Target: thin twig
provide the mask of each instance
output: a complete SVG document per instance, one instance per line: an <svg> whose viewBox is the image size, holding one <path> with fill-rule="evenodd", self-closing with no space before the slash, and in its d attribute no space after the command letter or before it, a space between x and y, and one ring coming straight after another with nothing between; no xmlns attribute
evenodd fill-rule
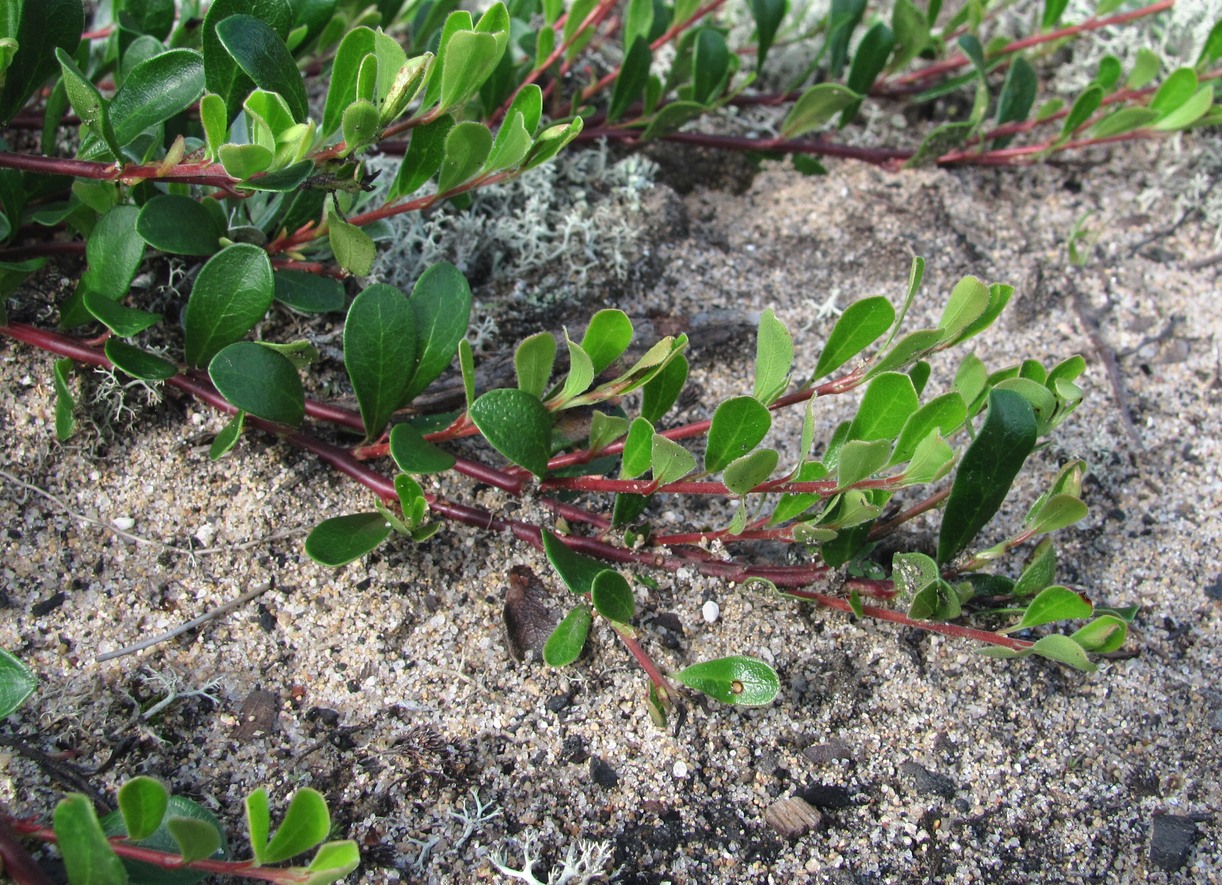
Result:
<svg viewBox="0 0 1222 885"><path fill-rule="evenodd" d="M134 653L177 637L246 603L271 589L274 582L268 581L224 604L163 634L146 639L121 649L97 655L96 662L101 663Z"/></svg>

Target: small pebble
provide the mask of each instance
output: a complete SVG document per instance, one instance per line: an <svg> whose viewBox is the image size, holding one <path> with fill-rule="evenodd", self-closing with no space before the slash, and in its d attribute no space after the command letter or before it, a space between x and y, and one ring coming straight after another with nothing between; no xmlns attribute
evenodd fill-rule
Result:
<svg viewBox="0 0 1222 885"><path fill-rule="evenodd" d="M678 779L686 777L688 773L688 769L686 763L681 760L675 762L672 769L673 776Z"/></svg>
<svg viewBox="0 0 1222 885"><path fill-rule="evenodd" d="M113 527L121 531L130 531L135 525L135 520L130 517L125 516L114 518L111 522Z"/></svg>
<svg viewBox="0 0 1222 885"><path fill-rule="evenodd" d="M594 756L590 758L590 765L591 777L595 784L608 789L615 787L618 783L619 777L616 771L608 763L598 756Z"/></svg>
<svg viewBox="0 0 1222 885"><path fill-rule="evenodd" d="M1178 815L1158 815L1153 818L1149 854L1151 862L1167 872L1173 872L1180 869L1186 865L1197 835L1196 825L1190 818Z"/></svg>
<svg viewBox="0 0 1222 885"><path fill-rule="evenodd" d="M706 623L713 624L718 620L720 613L720 608L718 603L712 600L704 602L702 609L702 616Z"/></svg>

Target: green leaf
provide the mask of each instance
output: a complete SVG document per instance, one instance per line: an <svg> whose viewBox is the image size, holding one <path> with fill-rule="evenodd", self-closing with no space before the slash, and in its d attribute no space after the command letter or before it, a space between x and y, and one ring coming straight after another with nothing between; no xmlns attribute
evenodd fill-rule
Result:
<svg viewBox="0 0 1222 885"><path fill-rule="evenodd" d="M415 365L402 402L407 403L440 376L450 364L466 332L470 319L472 294L466 278L456 267L446 262L441 262L430 267L416 280L409 301L415 318L416 346Z"/></svg>
<svg viewBox="0 0 1222 885"><path fill-rule="evenodd" d="M252 854L257 864L264 864L270 828L270 812L266 788L259 787L248 794L244 801L248 835L252 850ZM314 529L306 543L307 554L310 550L310 541L326 522ZM339 519L348 519L351 517L342 517Z"/></svg>
<svg viewBox="0 0 1222 885"><path fill-rule="evenodd" d="M967 408L961 395L952 391L931 400L914 412L904 423L888 463L897 464L908 461L919 444L929 437L930 433L937 431L947 437L962 426L967 416Z"/></svg>
<svg viewBox="0 0 1222 885"><path fill-rule="evenodd" d="M952 121L939 126L926 135L912 156L904 164L904 169L919 168L931 163L962 144L976 132L977 124L970 121Z"/></svg>
<svg viewBox="0 0 1222 885"><path fill-rule="evenodd" d="M304 392L300 378L292 362L281 354L257 343L244 341L229 345L221 350L209 363L209 376L219 392L235 407L270 421L295 427L299 425L304 415Z"/></svg>
<svg viewBox="0 0 1222 885"><path fill-rule="evenodd" d="M247 76L260 88L279 94L287 103L296 122L304 122L309 111L303 79L289 51L276 31L255 16L238 14L227 17L216 24L215 32L224 48Z"/></svg>
<svg viewBox="0 0 1222 885"><path fill-rule="evenodd" d="M198 201L186 196L171 194L159 194L148 201L139 211L134 229L147 244L160 251L175 254L199 256L211 255L219 249L219 240L226 232L216 216Z"/></svg>
<svg viewBox="0 0 1222 885"><path fill-rule="evenodd" d="M1052 584L1055 579L1056 565L1056 557L1051 538L1045 538L1038 544L1031 557L1011 591L1011 596L1022 597L1034 595Z"/></svg>
<svg viewBox="0 0 1222 885"><path fill-rule="evenodd" d="M1036 420L1030 405L1022 396L1012 391L994 390L989 393L987 417L975 439L965 452L952 487L940 530L937 560L943 563L948 562L971 542L1001 505L1013 481L1036 442Z"/></svg>
<svg viewBox="0 0 1222 885"><path fill-rule="evenodd" d="M308 868L311 874L304 885L329 885L356 870L360 863L359 850L354 840L325 842L318 850Z"/></svg>
<svg viewBox="0 0 1222 885"><path fill-rule="evenodd" d="M554 630L544 645L543 656L545 663L552 667L563 667L575 661L581 654L586 642L592 622L592 614L589 605L581 604L572 609Z"/></svg>
<svg viewBox="0 0 1222 885"><path fill-rule="evenodd" d="M1124 643L1127 637L1128 627L1124 620L1114 615L1107 614L1097 618L1073 633L1070 638L1081 646L1084 650L1098 654L1105 654L1118 650Z"/></svg>
<svg viewBox="0 0 1222 885"><path fill-rule="evenodd" d="M279 827L264 851L259 861L264 864L277 863L308 850L321 843L331 829L330 817L325 798L317 791L310 788L302 788L295 793Z"/></svg>
<svg viewBox="0 0 1222 885"><path fill-rule="evenodd" d="M1044 30L1050 30L1057 27L1068 4L1068 0L1044 0L1043 7L1044 7L1041 22L1041 28Z"/></svg>
<svg viewBox="0 0 1222 885"><path fill-rule="evenodd" d="M401 471L418 475L438 473L451 469L455 463L454 457L426 440L416 428L409 424L403 423L392 426L389 436L389 447L391 456Z"/></svg>
<svg viewBox="0 0 1222 885"><path fill-rule="evenodd" d="M244 181L269 169L274 159L274 153L266 147L256 144L236 144L229 143L219 146L218 157L227 174L236 179Z"/></svg>
<svg viewBox="0 0 1222 885"><path fill-rule="evenodd" d="M72 793L58 803L53 816L53 823L57 844L69 880L76 885L116 885L127 882L128 877L122 863L107 840L89 799L82 794Z"/></svg>
<svg viewBox="0 0 1222 885"><path fill-rule="evenodd" d="M231 451L241 437L244 427L246 412L239 411L230 419L215 437L209 451L209 459L216 462Z"/></svg>
<svg viewBox="0 0 1222 885"><path fill-rule="evenodd" d="M534 168L550 160L581 133L584 123L583 118L578 117L568 123L556 124L546 129L536 137L535 142L520 167L523 171Z"/></svg>
<svg viewBox="0 0 1222 885"><path fill-rule="evenodd" d="M79 69L74 60L61 49L56 48L55 52L62 71L62 81L68 100L82 123L96 136L104 142L111 155L116 159L123 157L109 118L109 104L101 95L97 88Z"/></svg>
<svg viewBox="0 0 1222 885"><path fill-rule="evenodd" d="M917 445L903 474L903 486L934 482L946 475L953 465L955 452L935 428Z"/></svg>
<svg viewBox="0 0 1222 885"><path fill-rule="evenodd" d="M591 451L597 453L626 434L630 425L628 419L618 416L606 414L602 411L594 410L591 415L591 424L588 444Z"/></svg>
<svg viewBox="0 0 1222 885"><path fill-rule="evenodd" d="M925 329L915 331L899 339L883 357L877 361L867 374L867 378L898 370L904 370L933 351L943 343L944 333L938 329Z"/></svg>
<svg viewBox="0 0 1222 885"><path fill-rule="evenodd" d="M174 840L184 863L189 863L210 858L222 847L222 837L217 827L208 821L189 817L169 817L164 824L165 828Z"/></svg>
<svg viewBox="0 0 1222 885"><path fill-rule="evenodd" d="M788 386L794 351L791 336L784 324L776 318L774 311L770 307L761 316L758 334L753 396L765 405L770 405L784 393Z"/></svg>
<svg viewBox="0 0 1222 885"><path fill-rule="evenodd" d="M875 296L854 303L845 309L838 319L818 360L812 379L824 377L842 366L866 349L889 329L895 319L894 309L885 297Z"/></svg>
<svg viewBox="0 0 1222 885"><path fill-rule="evenodd" d="M1028 604L1019 623L1001 632L1008 633L1062 620L1081 619L1090 617L1093 612L1093 605L1085 596L1062 586L1053 585L1044 589Z"/></svg>
<svg viewBox="0 0 1222 885"><path fill-rule="evenodd" d="M81 277L78 289L82 297L90 291L108 299L116 301L126 296L145 254L145 244L135 229L138 213L136 207L129 205L118 205L108 210L98 221L86 244L86 256L89 267ZM61 326L70 327L88 321L88 316L82 315L83 301L78 305L74 302L65 305L61 313Z"/></svg>
<svg viewBox="0 0 1222 885"><path fill-rule="evenodd" d="M1031 646L1019 652L999 645L982 650L983 654L993 657L1008 659L1024 657L1035 654L1072 667L1084 672L1094 672L1098 669L1087 657L1086 652L1080 644L1070 637L1059 634L1051 634L1038 640Z"/></svg>
<svg viewBox="0 0 1222 885"><path fill-rule="evenodd" d="M458 351L458 356L466 403L468 408L474 403L476 396L476 385L473 350L470 343L465 337L459 340Z"/></svg>
<svg viewBox="0 0 1222 885"><path fill-rule="evenodd" d="M937 326L944 334L944 343L955 343L964 331L970 328L988 311L991 301L989 288L974 276L968 276L961 279L955 286Z"/></svg>
<svg viewBox="0 0 1222 885"><path fill-rule="evenodd" d="M1070 526L1086 517L1088 513L1088 506L1078 496L1065 494L1055 494L1044 501L1037 512L1024 521L1027 528L1037 534L1049 533Z"/></svg>
<svg viewBox="0 0 1222 885"><path fill-rule="evenodd" d="M382 430L402 401L407 388L410 368L415 360L416 341L413 312L405 295L394 287L384 284L375 284L362 291L353 301L345 321L343 342L345 366L357 399L368 440L375 438Z"/></svg>
<svg viewBox="0 0 1222 885"><path fill-rule="evenodd" d="M129 780L121 786L117 794L119 810L122 815L126 832L129 838L135 841L141 841L151 835L160 825L168 807L169 794L164 786L158 781L148 776L139 776Z"/></svg>
<svg viewBox="0 0 1222 885"><path fill-rule="evenodd" d="M631 343L633 335L633 327L630 320L624 312L618 309L605 309L598 311L592 318L580 342L582 349L589 355L595 377L601 373L623 354Z"/></svg>
<svg viewBox="0 0 1222 885"><path fill-rule="evenodd" d="M905 373L885 372L874 377L869 384L849 431L849 438L855 440L894 440L912 415L917 412L919 401L911 378Z"/></svg>
<svg viewBox="0 0 1222 885"><path fill-rule="evenodd" d="M566 334L566 341L569 354L569 370L559 396L559 403L564 405L589 389L594 379L594 370L593 363L588 353L579 345L568 339Z"/></svg>
<svg viewBox="0 0 1222 885"><path fill-rule="evenodd" d="M641 135L641 140L646 141L667 136L679 130L689 121L703 114L709 109L697 102L680 100L667 103L657 111Z"/></svg>
<svg viewBox="0 0 1222 885"><path fill-rule="evenodd" d="M356 84L359 69L365 57L374 52L374 30L364 26L349 29L338 46L333 63L323 113L321 130L323 137L329 137L340 128L344 111L357 97Z"/></svg>
<svg viewBox="0 0 1222 885"><path fill-rule="evenodd" d="M890 451L890 442L884 438L872 441L854 440L845 443L840 452L838 466L837 488L843 489L868 478L885 465Z"/></svg>
<svg viewBox="0 0 1222 885"><path fill-rule="evenodd" d="M621 624L629 624L635 613L635 600L631 589L626 579L619 573L611 569L605 569L594 578L591 590L591 600L596 611L602 616L613 622Z"/></svg>
<svg viewBox="0 0 1222 885"><path fill-rule="evenodd" d="M755 40L756 60L756 71L762 70L778 29L788 9L788 4L783 0L748 0L748 5L756 26Z"/></svg>
<svg viewBox="0 0 1222 885"><path fill-rule="evenodd" d="M1106 138L1145 128L1158 117L1157 112L1145 107L1124 107L1103 118L1091 127L1090 132L1091 136L1097 138Z"/></svg>
<svg viewBox="0 0 1222 885"><path fill-rule="evenodd" d="M946 580L939 578L922 587L912 599L908 612L908 617L919 620L938 620L943 621L952 620L960 616L962 610L959 596Z"/></svg>
<svg viewBox="0 0 1222 885"><path fill-rule="evenodd" d="M571 593L582 596L592 593L595 581L601 573L612 570L604 563L574 551L556 535L544 528L541 533L545 554L552 566Z"/></svg>
<svg viewBox="0 0 1222 885"><path fill-rule="evenodd" d="M444 110L459 109L475 95L500 61L500 54L497 50L498 42L494 35L472 31L459 31L452 36L446 45L442 58L440 106Z"/></svg>
<svg viewBox="0 0 1222 885"><path fill-rule="evenodd" d="M1152 128L1158 131L1172 131L1187 128L1203 118L1210 110L1213 105L1214 97L1214 84L1206 83L1190 97L1178 106L1162 115L1152 124Z"/></svg>
<svg viewBox="0 0 1222 885"><path fill-rule="evenodd" d="M676 674L674 678L691 689L701 692L724 703L742 706L757 706L770 703L779 691L779 680L775 671L763 661L743 656L732 656L703 662L688 667Z"/></svg>
<svg viewBox="0 0 1222 885"><path fill-rule="evenodd" d="M445 155L438 174L438 193L446 193L472 179L484 164L491 150L492 136L487 127L480 123L468 121L456 124L447 134L445 144Z"/></svg>
<svg viewBox="0 0 1222 885"><path fill-rule="evenodd" d="M56 392L55 421L56 435L58 440L62 442L68 440L75 428L74 410L76 404L68 383L68 378L74 367L73 361L69 358L63 358L55 361L53 368L54 387Z"/></svg>
<svg viewBox="0 0 1222 885"><path fill-rule="evenodd" d="M183 321L185 336L184 351L188 363L197 367L206 364L224 347L244 337L265 315L273 300L274 280L269 259L265 251L251 244L235 244L214 255L199 272L185 310Z"/></svg>
<svg viewBox="0 0 1222 885"><path fill-rule="evenodd" d="M1103 90L1096 84L1091 84L1077 97L1063 123L1061 134L1062 139L1068 138L1078 129L1085 124L1100 106L1103 96Z"/></svg>
<svg viewBox="0 0 1222 885"><path fill-rule="evenodd" d="M469 414L479 431L495 449L512 462L541 477L547 472L553 416L536 397L522 390L505 388L492 390L480 396L470 407Z"/></svg>
<svg viewBox="0 0 1222 885"><path fill-rule="evenodd" d="M127 76L110 102L109 116L116 140L121 147L130 144L142 133L152 127L157 126L184 112L195 104L204 93L204 67L201 53L188 49L170 49L136 65Z"/></svg>
<svg viewBox="0 0 1222 885"><path fill-rule="evenodd" d="M653 478L659 484L664 484L682 479L696 469L696 458L678 443L655 433L651 439L650 461Z"/></svg>
<svg viewBox="0 0 1222 885"><path fill-rule="evenodd" d="M778 452L772 449L759 449L737 459L725 468L723 475L723 481L731 493L738 495L744 495L752 489L769 479L776 468L779 458Z"/></svg>
<svg viewBox="0 0 1222 885"><path fill-rule="evenodd" d="M133 337L161 320L161 315L126 307L95 291L85 291L82 303L93 317L104 324L113 333L121 337Z"/></svg>
<svg viewBox="0 0 1222 885"><path fill-rule="evenodd" d="M1149 104L1150 109L1156 111L1160 116L1164 116L1174 111L1186 102L1197 92L1198 80L1196 73L1191 67L1180 67L1170 74L1158 89Z"/></svg>
<svg viewBox="0 0 1222 885"><path fill-rule="evenodd" d="M781 138L786 139L793 139L819 128L838 113L860 101L863 97L845 86L835 83L821 83L806 90L797 100L787 115L781 127Z"/></svg>
<svg viewBox="0 0 1222 885"><path fill-rule="evenodd" d="M655 424L672 408L677 401L688 376L688 362L682 354L678 354L642 386L641 414L644 419Z"/></svg>
<svg viewBox="0 0 1222 885"><path fill-rule="evenodd" d="M327 218L329 244L337 262L342 268L357 276L366 276L370 271L377 253L372 239L366 232L342 219L331 210Z"/></svg>
<svg viewBox="0 0 1222 885"><path fill-rule="evenodd" d="M343 308L345 301L344 285L337 279L301 271L285 270L275 270L274 275L274 300L301 313L323 313L339 311Z"/></svg>
<svg viewBox="0 0 1222 885"><path fill-rule="evenodd" d="M925 15L912 0L897 0L893 8L891 27L894 32L896 44L895 53L890 65L891 70L901 70L920 54L931 42L930 24Z"/></svg>
<svg viewBox="0 0 1222 885"><path fill-rule="evenodd" d="M345 109L342 120L342 132L346 148L349 152L363 149L377 140L380 130L380 115L376 106L370 101L362 99L354 102Z"/></svg>
<svg viewBox="0 0 1222 885"><path fill-rule="evenodd" d="M500 127L484 164L480 170L481 174L488 174L515 167L524 159L533 143L533 139L525 124L524 115L518 111L513 111L508 114Z"/></svg>
<svg viewBox="0 0 1222 885"><path fill-rule="evenodd" d="M1026 120L1034 104L1038 88L1038 78L1032 66L1021 56L1016 56L1011 63L999 95L996 114L996 122L999 126L1012 122L1021 122ZM994 147L1003 147L1010 142L1012 136L994 140Z"/></svg>
<svg viewBox="0 0 1222 885"><path fill-rule="evenodd" d="M869 29L859 42L854 51L849 74L846 80L846 87L861 96L867 95L886 66L895 43L894 36L890 28L882 22L876 22ZM859 100L842 110L839 125L843 129L855 116L861 102Z"/></svg>
<svg viewBox="0 0 1222 885"><path fill-rule="evenodd" d="M613 88L607 118L608 122L612 122L620 118L641 96L649 80L652 53L647 36L638 35L625 55L621 68L620 76L616 78ZM639 2L636 6L643 7L647 5Z"/></svg>
<svg viewBox="0 0 1222 885"><path fill-rule="evenodd" d="M15 30L10 26L0 36L15 38L16 47L5 70L0 69L0 126L6 126L34 94L57 70L57 52L63 52L70 58L77 50L85 27L84 4L79 0L26 0L23 4L7 0L3 5L7 16L18 15Z"/></svg>
<svg viewBox="0 0 1222 885"><path fill-rule="evenodd" d="M623 449L620 477L624 479L634 479L647 471L651 464L652 439L655 434L652 423L645 418L639 417L632 421Z"/></svg>
<svg viewBox="0 0 1222 885"><path fill-rule="evenodd" d="M314 561L326 566L337 567L345 565L372 551L390 535L391 527L379 512L366 512L330 518L321 523L310 532L305 543L305 551ZM267 830L265 825L263 831L265 840Z"/></svg>
<svg viewBox="0 0 1222 885"><path fill-rule="evenodd" d="M443 115L432 121L412 129L408 146L388 195L390 200L413 193L437 172L445 158L447 137L455 124L454 117Z"/></svg>
<svg viewBox="0 0 1222 885"><path fill-rule="evenodd" d="M32 671L22 662L6 650L0 648L0 720L5 719L21 706L37 687L37 680Z"/></svg>
<svg viewBox="0 0 1222 885"><path fill-rule="evenodd" d="M708 434L708 442L705 455L705 469L710 473L719 472L730 463L753 449L762 441L771 425L771 415L766 406L753 397L739 396L722 402L715 411Z"/></svg>
<svg viewBox="0 0 1222 885"><path fill-rule="evenodd" d="M555 336L548 332L541 332L524 339L516 348L514 356L514 367L519 389L523 390L537 397L541 397L545 391L554 365L556 350Z"/></svg>
<svg viewBox="0 0 1222 885"><path fill-rule="evenodd" d="M692 61L691 100L709 107L719 98L737 64L731 65L733 57L721 32L713 27L703 27L696 31L693 40Z"/></svg>

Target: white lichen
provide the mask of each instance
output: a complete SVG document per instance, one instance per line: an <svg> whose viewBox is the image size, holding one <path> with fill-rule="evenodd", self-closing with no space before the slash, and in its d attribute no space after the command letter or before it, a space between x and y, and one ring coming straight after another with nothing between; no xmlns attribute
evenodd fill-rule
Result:
<svg viewBox="0 0 1222 885"><path fill-rule="evenodd" d="M520 867L511 866L506 854L501 851L494 852L488 860L502 875L533 885L590 885L597 882L608 882L615 872L607 869L614 856L611 847L605 844L583 839L569 845L563 858L560 868L549 871L545 879L538 879L533 870L541 860L536 837L530 836L520 843L523 860Z"/></svg>

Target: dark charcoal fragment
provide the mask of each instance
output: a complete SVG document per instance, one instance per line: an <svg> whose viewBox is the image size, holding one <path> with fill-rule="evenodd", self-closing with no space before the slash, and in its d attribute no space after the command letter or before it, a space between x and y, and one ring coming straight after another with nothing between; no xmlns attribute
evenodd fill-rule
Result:
<svg viewBox="0 0 1222 885"><path fill-rule="evenodd" d="M957 785L952 779L945 775L931 771L916 762L908 761L900 766L900 772L910 779L917 793L937 795L948 800L953 799L957 790Z"/></svg>
<svg viewBox="0 0 1222 885"><path fill-rule="evenodd" d="M559 620L556 614L546 603L549 591L529 568L519 565L512 568L509 573L503 613L509 650L514 659L522 660L528 657L533 661L541 661L543 647Z"/></svg>
<svg viewBox="0 0 1222 885"><path fill-rule="evenodd" d="M30 609L31 614L36 617L41 617L46 615L60 607L66 601L66 595L62 590L48 598L32 605Z"/></svg>
<svg viewBox="0 0 1222 885"><path fill-rule="evenodd" d="M1212 600L1222 600L1222 574L1219 574L1212 583L1208 584L1204 589L1206 597Z"/></svg>
<svg viewBox="0 0 1222 885"><path fill-rule="evenodd" d="M838 809L850 807L856 804L853 799L853 791L843 786L823 784L812 784L802 788L800 796L808 803L816 807L824 809Z"/></svg>
<svg viewBox="0 0 1222 885"><path fill-rule="evenodd" d="M275 730L278 721L279 699L275 693L259 689L250 692L244 700L239 713L239 721L234 733L236 739L246 741L254 737L269 734Z"/></svg>
<svg viewBox="0 0 1222 885"><path fill-rule="evenodd" d="M591 777L596 784L609 789L615 787L618 783L619 777L617 773L609 764L599 757L595 756L590 758Z"/></svg>
<svg viewBox="0 0 1222 885"><path fill-rule="evenodd" d="M1197 835L1196 825L1191 818L1178 815L1158 815L1153 818L1149 854L1151 862L1167 872L1173 872L1185 866Z"/></svg>
<svg viewBox="0 0 1222 885"><path fill-rule="evenodd" d="M572 764L579 764L587 761L590 757L585 738L580 735L570 735L563 740L559 756L560 761Z"/></svg>

